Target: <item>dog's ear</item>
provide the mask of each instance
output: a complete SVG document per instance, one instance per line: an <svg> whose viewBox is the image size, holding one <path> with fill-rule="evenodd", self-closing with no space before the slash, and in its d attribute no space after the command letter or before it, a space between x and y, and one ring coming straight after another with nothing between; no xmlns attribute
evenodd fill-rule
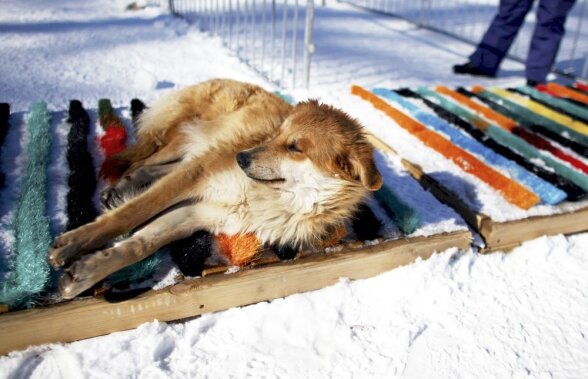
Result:
<svg viewBox="0 0 588 379"><path fill-rule="evenodd" d="M363 142L358 142L352 152L346 156L338 156L336 162L338 170L343 178L348 180L360 182L365 188L371 191L375 191L380 189L383 183L383 180L375 164L373 156L373 146Z"/></svg>
<svg viewBox="0 0 588 379"><path fill-rule="evenodd" d="M383 180L381 175L375 164L372 147L368 145L368 149L354 152L351 157L351 162L358 176L360 181L365 188L371 191L376 191L380 189L383 183Z"/></svg>

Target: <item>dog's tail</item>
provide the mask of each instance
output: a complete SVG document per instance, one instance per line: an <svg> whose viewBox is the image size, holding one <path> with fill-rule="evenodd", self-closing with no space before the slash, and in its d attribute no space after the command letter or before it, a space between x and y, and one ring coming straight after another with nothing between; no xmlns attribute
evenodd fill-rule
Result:
<svg viewBox="0 0 588 379"><path fill-rule="evenodd" d="M130 168L132 164L140 161L155 153L159 147L155 139L146 136L137 140L137 143L129 147L123 151L108 158L102 164L100 171L100 175L105 178L119 178Z"/></svg>
<svg viewBox="0 0 588 379"><path fill-rule="evenodd" d="M124 151L109 158L103 163L100 175L106 178L117 178L123 175L133 164L142 160L157 152L159 148L165 145L166 139L171 130L177 127L189 109L189 104L182 100L183 92L168 94L157 101L150 107L145 110L137 119L137 143L129 147Z"/></svg>

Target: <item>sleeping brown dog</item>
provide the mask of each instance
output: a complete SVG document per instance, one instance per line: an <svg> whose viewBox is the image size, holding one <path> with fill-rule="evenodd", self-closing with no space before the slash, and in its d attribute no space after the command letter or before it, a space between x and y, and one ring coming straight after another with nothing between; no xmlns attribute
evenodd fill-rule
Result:
<svg viewBox="0 0 588 379"><path fill-rule="evenodd" d="M64 298L72 298L115 271L145 258L163 246L203 229L216 234L254 233L263 244L313 248L351 215L367 193L381 188L382 179L373 161L373 147L366 141L359 123L338 109L311 100L291 106L275 95L253 85L229 80L212 80L174 92L156 103L139 118L138 143L106 163L124 172L121 180L102 193L102 201L111 209L91 223L57 237L49 253L49 260L54 267L67 267L60 281L60 290ZM132 235L112 243L114 239L131 231Z"/></svg>

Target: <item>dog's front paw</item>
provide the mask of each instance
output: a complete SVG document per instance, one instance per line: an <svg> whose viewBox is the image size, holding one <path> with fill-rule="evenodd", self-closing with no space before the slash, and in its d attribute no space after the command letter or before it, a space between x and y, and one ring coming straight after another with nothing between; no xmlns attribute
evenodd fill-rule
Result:
<svg viewBox="0 0 588 379"><path fill-rule="evenodd" d="M84 232L83 234L83 227L63 234L55 238L54 242L48 253L48 259L50 264L55 268L61 268L81 253L82 249Z"/></svg>
<svg viewBox="0 0 588 379"><path fill-rule="evenodd" d="M91 287L97 282L94 278L93 265L89 264L88 257L84 257L75 262L68 268L64 272L59 281L58 287L61 294L64 299L71 299Z"/></svg>

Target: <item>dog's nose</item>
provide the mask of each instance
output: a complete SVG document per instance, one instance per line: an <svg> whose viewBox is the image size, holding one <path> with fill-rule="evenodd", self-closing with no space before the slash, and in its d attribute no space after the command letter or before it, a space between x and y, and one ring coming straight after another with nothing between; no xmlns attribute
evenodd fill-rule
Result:
<svg viewBox="0 0 588 379"><path fill-rule="evenodd" d="M241 152L237 154L237 162L239 166L243 169L245 169L249 167L251 163L251 156L249 153L245 152Z"/></svg>

